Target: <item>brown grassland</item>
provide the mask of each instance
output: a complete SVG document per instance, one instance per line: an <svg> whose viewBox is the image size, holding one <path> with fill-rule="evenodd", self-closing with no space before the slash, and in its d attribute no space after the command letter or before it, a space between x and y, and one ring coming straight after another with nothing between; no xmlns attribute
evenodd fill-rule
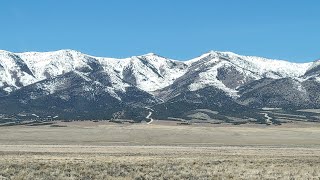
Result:
<svg viewBox="0 0 320 180"><path fill-rule="evenodd" d="M315 179L320 180L320 125L311 123L295 124L287 124L280 126L250 125L233 126L229 125L178 125L174 122L156 121L152 124L114 124L106 122L93 122L87 121L83 122L56 123L63 127L38 126L34 127L24 126L0 127L0 179Z"/></svg>

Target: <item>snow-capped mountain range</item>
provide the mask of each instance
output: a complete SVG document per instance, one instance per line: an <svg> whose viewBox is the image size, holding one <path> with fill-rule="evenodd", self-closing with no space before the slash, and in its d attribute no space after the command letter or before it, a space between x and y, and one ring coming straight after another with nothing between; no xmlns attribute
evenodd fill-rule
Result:
<svg viewBox="0 0 320 180"><path fill-rule="evenodd" d="M38 102L50 104L58 101L64 104L59 112L67 109L71 112L76 111L78 107L69 108L66 104L70 103L74 95L89 101L88 105L84 102L81 108L94 104L103 97L107 99L98 105L102 113L104 106L114 106L114 111L107 113L112 114L122 109L131 108L158 107L163 106L173 100L178 98L179 102L184 100L180 96L186 93L195 97L206 96L205 90L216 91L240 106L253 107L275 106L288 107L315 107L319 106L320 61L305 63L294 63L282 60L275 60L258 57L237 55L236 53L211 51L196 58L186 61L173 60L152 53L123 59L107 58L90 56L74 50L62 50L53 52L37 52L15 53L0 50L0 103L23 107L16 111L9 110L13 113L34 111L32 107L39 107ZM199 100L191 99L185 101L199 103ZM207 109L215 110L214 106L208 105ZM1 114L6 112L5 107L1 107ZM55 104L53 109L60 106ZM218 98L211 101L220 101ZM29 111L23 108L28 106Z"/></svg>

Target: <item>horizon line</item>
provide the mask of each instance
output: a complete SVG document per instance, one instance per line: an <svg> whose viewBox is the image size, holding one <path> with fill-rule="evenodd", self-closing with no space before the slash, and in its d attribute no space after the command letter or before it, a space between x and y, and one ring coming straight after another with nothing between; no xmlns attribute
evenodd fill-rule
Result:
<svg viewBox="0 0 320 180"><path fill-rule="evenodd" d="M224 51L210 50L195 57L190 59L183 60L179 59L175 59L168 57L164 56L154 52L150 52L145 54L129 56L122 58L107 56L97 56L85 53L81 51L73 49L65 48L67 49L62 49L47 51L32 51L14 52L2 49L0 49L0 52L6 52L16 54L36 53L52 53L62 51L71 51L83 54L84 55L85 55L96 58L103 58L118 59L118 60L131 58L134 57L149 56L151 55L160 57L171 60L180 61L190 61L212 53L220 53L231 54L237 56L244 57L248 57L261 58L266 60L283 61L284 61L297 64L304 64L311 63L315 62L320 61L320 58L314 60L303 62L294 62L287 59L278 59L270 58L262 56L252 55L243 55L229 51Z"/></svg>

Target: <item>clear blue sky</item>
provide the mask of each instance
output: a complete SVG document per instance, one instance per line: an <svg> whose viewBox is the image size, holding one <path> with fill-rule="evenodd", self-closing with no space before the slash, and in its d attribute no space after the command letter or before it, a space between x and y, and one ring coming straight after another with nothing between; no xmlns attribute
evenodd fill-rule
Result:
<svg viewBox="0 0 320 180"><path fill-rule="evenodd" d="M315 0L1 0L0 5L0 49L16 52L33 51L49 51L61 49L73 49L96 56L125 57L153 52L167 57L184 60L195 57L210 50L231 51L239 54L260 56L272 58L285 59L298 62L312 61L320 58L320 0Z"/></svg>

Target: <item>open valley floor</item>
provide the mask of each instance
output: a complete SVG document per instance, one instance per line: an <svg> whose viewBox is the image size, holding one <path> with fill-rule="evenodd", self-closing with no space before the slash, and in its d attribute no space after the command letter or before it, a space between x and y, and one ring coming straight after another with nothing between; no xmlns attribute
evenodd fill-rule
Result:
<svg viewBox="0 0 320 180"><path fill-rule="evenodd" d="M16 126L0 127L0 179L320 179L320 125L316 123L292 124L287 124L279 126L253 125L241 125L237 126L224 124L216 125L204 125L200 124L184 125L179 125L175 122L169 121L155 121L150 124L117 124L104 121L94 122L90 121L58 122L54 125L36 126Z"/></svg>

